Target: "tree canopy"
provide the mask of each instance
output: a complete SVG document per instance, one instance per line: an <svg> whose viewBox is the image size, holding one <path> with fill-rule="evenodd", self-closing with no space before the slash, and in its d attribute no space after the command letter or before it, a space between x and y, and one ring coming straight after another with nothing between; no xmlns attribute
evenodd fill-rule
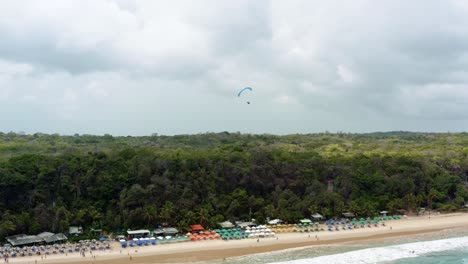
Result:
<svg viewBox="0 0 468 264"><path fill-rule="evenodd" d="M70 225L80 225L85 228L100 227L111 231L125 228L154 227L160 224L173 225L184 229L195 222L211 227L224 220L247 220L254 218L261 223L268 218L280 218L289 222L296 222L314 212L319 212L327 217L339 216L343 211L351 211L361 216L370 216L381 210L395 211L399 209L414 211L421 207L450 211L461 208L468 199L468 133L419 133L399 132L360 134L329 133L279 136L271 135L255 135L223 132L194 135L127 137L80 135L66 136L41 134L27 135L0 132L0 236L21 233L37 233L41 231L66 232Z"/></svg>

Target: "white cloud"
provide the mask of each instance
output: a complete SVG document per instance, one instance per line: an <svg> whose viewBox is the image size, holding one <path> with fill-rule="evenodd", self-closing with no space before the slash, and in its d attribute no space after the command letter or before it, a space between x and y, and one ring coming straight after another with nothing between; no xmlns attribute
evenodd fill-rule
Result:
<svg viewBox="0 0 468 264"><path fill-rule="evenodd" d="M42 120L45 124L29 128L53 132L72 132L80 129L97 133L109 128L111 133L150 133L162 127L169 133L195 132L225 129L258 132L300 132L332 130L365 131L383 129L447 130L445 128L468 129L468 122L458 122L468 118L468 99L466 95L468 80L468 9L465 1L421 1L385 0L378 3L368 0L344 1L248 1L161 1L99 0L41 2L24 0L4 2L0 6L0 110L18 113L25 120ZM236 91L246 86L254 87L249 108L237 101ZM25 130L22 123L4 118L0 130ZM241 112L265 123L242 121L228 111ZM275 109L280 122L270 119L271 109Z"/></svg>
<svg viewBox="0 0 468 264"><path fill-rule="evenodd" d="M342 64L339 64L337 67L337 73L342 81L346 83L350 83L354 81L355 77L355 74L346 66Z"/></svg>
<svg viewBox="0 0 468 264"><path fill-rule="evenodd" d="M6 76L10 76L25 75L31 73L32 73L33 69L34 69L31 65L23 63L17 63L5 60L0 59L0 75Z"/></svg>
<svg viewBox="0 0 468 264"><path fill-rule="evenodd" d="M299 102L294 97L286 95L280 95L274 99L274 101L280 104L287 105L293 104L297 104Z"/></svg>

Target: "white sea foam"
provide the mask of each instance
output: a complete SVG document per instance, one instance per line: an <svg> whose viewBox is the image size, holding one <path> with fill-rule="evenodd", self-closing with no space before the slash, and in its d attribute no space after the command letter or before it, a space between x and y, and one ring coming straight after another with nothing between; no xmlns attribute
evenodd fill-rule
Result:
<svg viewBox="0 0 468 264"><path fill-rule="evenodd" d="M365 264L387 262L405 258L411 258L420 256L425 254L450 250L462 249L463 248L468 248L468 237L456 237L458 238L453 238L431 241L418 242L384 247L370 248L338 254L329 255L306 259L281 262L275 262L275 264L295 264L334 263L338 264L361 263Z"/></svg>

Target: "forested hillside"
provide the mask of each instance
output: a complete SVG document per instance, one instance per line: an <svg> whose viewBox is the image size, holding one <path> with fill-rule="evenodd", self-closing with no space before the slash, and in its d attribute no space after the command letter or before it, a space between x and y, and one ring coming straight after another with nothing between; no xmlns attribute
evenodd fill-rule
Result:
<svg viewBox="0 0 468 264"><path fill-rule="evenodd" d="M266 135L250 135L228 132L193 135L170 136L122 137L81 135L67 136L39 134L23 135L12 133L0 133L0 236L22 233L34 234L41 231L66 232L69 225L82 225L85 229L100 227L110 231L127 228L152 227L164 223L182 228L197 222L210 227L226 219L234 220L254 218L261 223L268 217L294 222L317 211L328 217L340 215L344 211L351 211L361 216L372 215L380 210L394 211L400 209L412 211L424 207L447 211L461 209L468 199L468 134L442 134L398 132L363 134L315 134L282 136Z"/></svg>

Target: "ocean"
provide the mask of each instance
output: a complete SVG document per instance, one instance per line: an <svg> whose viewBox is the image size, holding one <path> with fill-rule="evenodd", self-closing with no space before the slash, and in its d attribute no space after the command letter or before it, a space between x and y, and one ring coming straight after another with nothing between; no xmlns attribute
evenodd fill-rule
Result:
<svg viewBox="0 0 468 264"><path fill-rule="evenodd" d="M354 243L347 243L323 246L315 246L285 250L274 252L264 253L239 257L229 258L223 261L218 261L213 263L234 264L303 264L328 263L339 264L366 263L399 264L431 263L443 264L468 263L468 229L456 229L427 234L414 235L409 237L395 239L395 238L383 240Z"/></svg>

